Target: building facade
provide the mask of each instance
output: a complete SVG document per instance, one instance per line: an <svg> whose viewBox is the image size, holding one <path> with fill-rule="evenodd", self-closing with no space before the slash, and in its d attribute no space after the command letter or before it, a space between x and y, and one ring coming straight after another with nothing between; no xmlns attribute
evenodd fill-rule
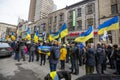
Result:
<svg viewBox="0 0 120 80"><path fill-rule="evenodd" d="M120 18L120 0L107 0L105 1L107 2L103 2L106 0L99 0L98 1L99 5L98 3L99 7L98 10L99 8L99 24L100 24L109 19L115 16L119 16ZM116 44L120 44L120 34L119 36L120 30L115 30L113 31L109 31L108 34L109 36L108 43Z"/></svg>
<svg viewBox="0 0 120 80"><path fill-rule="evenodd" d="M0 38L4 40L6 39L4 38L8 35L11 35L13 31L15 34L16 32L16 30L17 26L15 25L13 25L5 23L0 22Z"/></svg>
<svg viewBox="0 0 120 80"><path fill-rule="evenodd" d="M40 28L39 31L42 32L42 30L44 31L46 28L48 34L51 30L51 32L57 32L60 28L64 22L66 23L69 31L69 35L65 38L69 41L67 42L71 42L74 41L76 37L78 37L81 33L86 31L90 25L94 27L94 35L93 39L88 40L88 42L95 43L95 44L99 41L101 36L97 34L99 33L98 32L97 28L100 24L116 15L119 16L120 16L120 0L106 0L106 3L105 0L84 0L82 1L69 6L67 6L64 8L50 13L46 13L48 14L47 17L42 19L42 18L38 20L37 19L38 18L40 18L40 16L37 16L36 19L37 21L36 21L30 25L32 25L31 29L33 29L33 33L36 28ZM115 30L113 31L109 31L108 34L109 35L107 43L120 44L120 34L119 36L120 30ZM40 26L46 25L43 23L45 23L47 24L45 28L45 29L42 29ZM38 8L39 9L40 5L37 4L41 4L38 2L37 2L36 1ZM35 11L35 14L39 14L39 10L38 12ZM74 15L74 19L73 21L73 12L75 12ZM75 19L75 22L73 27L73 22ZM45 10L47 10L46 8ZM35 19L35 16L34 17Z"/></svg>
<svg viewBox="0 0 120 80"><path fill-rule="evenodd" d="M49 14L48 17L48 31L51 32L49 31L53 32L53 33L58 31L64 22L65 24L67 20L66 21L67 17L66 19L67 15L66 14L66 9L64 8L59 10L58 10Z"/></svg>
<svg viewBox="0 0 120 80"><path fill-rule="evenodd" d="M99 39L98 35L97 34L97 29L96 29L98 25L98 5L97 0L84 0L82 1L77 3L66 7L67 13L67 24L69 32L69 34L67 38L69 42L71 42L75 40L75 38L79 36L79 34L80 34L88 29L89 26L93 26L94 28L94 36L95 34L94 38L89 40L88 42L94 43L96 44ZM75 26L73 26L73 12L76 12L74 13L75 15L74 14L75 21Z"/></svg>
<svg viewBox="0 0 120 80"><path fill-rule="evenodd" d="M48 16L49 12L50 13L56 9L56 5L54 4L53 0L31 0L30 4L29 15L29 19L27 20L32 21L36 21L43 18L44 17Z"/></svg>
<svg viewBox="0 0 120 80"><path fill-rule="evenodd" d="M31 0L30 3L29 12L28 21L34 22L35 11L36 5L36 0Z"/></svg>

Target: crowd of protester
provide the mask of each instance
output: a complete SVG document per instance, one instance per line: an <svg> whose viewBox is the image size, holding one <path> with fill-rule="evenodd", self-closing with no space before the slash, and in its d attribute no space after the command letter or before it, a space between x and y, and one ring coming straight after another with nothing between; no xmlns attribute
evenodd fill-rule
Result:
<svg viewBox="0 0 120 80"><path fill-rule="evenodd" d="M116 45L118 44L111 45L113 44L108 45L98 42L97 45L93 45L90 43L89 43L85 46L81 48L78 44L79 43L73 42L69 44L59 44L59 42L55 40L52 42L51 43L39 41L37 44L32 41L29 43L24 40L20 40L22 41L12 42L11 45L15 52L15 60L21 61L19 60L23 59L21 60L26 61L26 56L24 55L29 55L29 62L40 61L40 66L45 65L47 59L48 61L49 59L50 68L50 72L58 70L57 69L57 65L60 61L61 68L60 69L61 71L65 71L65 64L68 63L71 65L70 70L71 72L69 73L77 75L79 74L79 66L81 66L85 65L86 74L93 74L96 68L96 72L99 74L104 74L104 72L108 66L112 69L115 69L116 72L113 74L117 74L120 75L120 46ZM46 52L38 49L39 46L49 46L51 47L49 52Z"/></svg>

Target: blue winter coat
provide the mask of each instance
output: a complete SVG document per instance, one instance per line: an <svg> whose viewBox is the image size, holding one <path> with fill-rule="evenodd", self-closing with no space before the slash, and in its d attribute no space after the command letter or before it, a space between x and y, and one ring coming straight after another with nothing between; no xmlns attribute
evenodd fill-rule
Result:
<svg viewBox="0 0 120 80"><path fill-rule="evenodd" d="M95 58L95 50L92 48L88 48L86 52L86 65L93 66L95 66L96 63Z"/></svg>

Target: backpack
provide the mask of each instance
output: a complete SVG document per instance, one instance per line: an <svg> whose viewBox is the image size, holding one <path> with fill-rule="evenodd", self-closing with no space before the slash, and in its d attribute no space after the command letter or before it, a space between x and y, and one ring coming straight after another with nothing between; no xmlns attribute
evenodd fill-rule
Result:
<svg viewBox="0 0 120 80"><path fill-rule="evenodd" d="M58 60L60 56L60 48L58 47L53 47L53 58L54 60Z"/></svg>
<svg viewBox="0 0 120 80"><path fill-rule="evenodd" d="M79 58L80 54L81 56L80 50L81 49L77 46L76 45L75 55L76 53L76 58Z"/></svg>
<svg viewBox="0 0 120 80"><path fill-rule="evenodd" d="M103 63L103 62L105 59L105 53L103 49L101 48L97 48L96 54L96 58L98 62L99 63Z"/></svg>
<svg viewBox="0 0 120 80"><path fill-rule="evenodd" d="M103 51L103 49L101 48L97 48L97 52L96 50L98 56L102 55Z"/></svg>

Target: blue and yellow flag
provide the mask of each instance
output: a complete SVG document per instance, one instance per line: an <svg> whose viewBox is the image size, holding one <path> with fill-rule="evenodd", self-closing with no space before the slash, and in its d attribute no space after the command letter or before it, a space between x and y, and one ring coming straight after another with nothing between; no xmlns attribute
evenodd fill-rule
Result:
<svg viewBox="0 0 120 80"><path fill-rule="evenodd" d="M54 33L49 34L49 38L48 36L50 42L51 41L52 41L58 38L59 38L59 32L55 32L57 33L52 34Z"/></svg>
<svg viewBox="0 0 120 80"><path fill-rule="evenodd" d="M16 39L15 34L14 36L14 32L12 32L11 39L13 41L17 40Z"/></svg>
<svg viewBox="0 0 120 80"><path fill-rule="evenodd" d="M53 35L54 40L58 38L59 38L59 34L61 33L57 32L54 34Z"/></svg>
<svg viewBox="0 0 120 80"><path fill-rule="evenodd" d="M60 31L60 37L63 38L68 35L68 30L66 24L64 23L61 28Z"/></svg>
<svg viewBox="0 0 120 80"><path fill-rule="evenodd" d="M98 27L98 34L100 35L104 33L104 31L116 30L119 29L119 17L117 16L114 17L106 21L100 25Z"/></svg>
<svg viewBox="0 0 120 80"><path fill-rule="evenodd" d="M52 79L53 80L59 80L59 79L58 75L56 71L52 71L54 72L50 72L50 76Z"/></svg>
<svg viewBox="0 0 120 80"><path fill-rule="evenodd" d="M30 29L28 26L27 32L26 30L27 34L26 39L29 40L31 40Z"/></svg>
<svg viewBox="0 0 120 80"><path fill-rule="evenodd" d="M34 37L34 39L33 39L35 43L38 43L39 37L38 38L39 33L40 32L36 31Z"/></svg>
<svg viewBox="0 0 120 80"><path fill-rule="evenodd" d="M93 38L93 27L91 27L93 26L89 27L87 31L81 34L79 34L81 35L74 40L77 42L85 42L91 38Z"/></svg>

